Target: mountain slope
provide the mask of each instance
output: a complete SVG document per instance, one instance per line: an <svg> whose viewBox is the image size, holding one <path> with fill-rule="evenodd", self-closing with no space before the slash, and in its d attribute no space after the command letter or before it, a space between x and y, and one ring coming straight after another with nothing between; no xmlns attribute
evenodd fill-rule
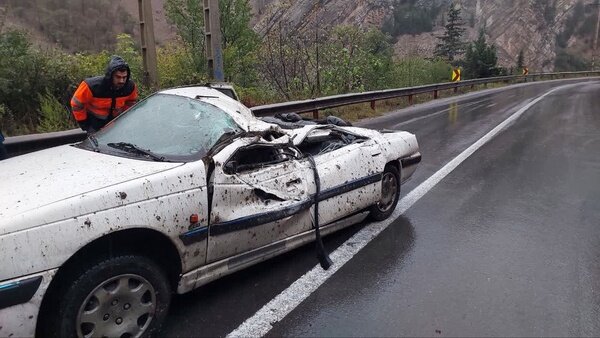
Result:
<svg viewBox="0 0 600 338"><path fill-rule="evenodd" d="M480 29L485 29L489 42L495 44L498 50L500 64L506 67L514 66L520 50L524 51L526 63L534 71L552 71L557 53L556 39L565 29L579 0L460 0L463 11L463 18L467 25L467 40L475 39ZM251 0L255 13L254 30L265 35L271 28L283 23L294 29L310 29L318 17L317 24L322 27L343 24L357 25L363 27L377 26L384 27L386 19L392 16L395 6L422 7L429 7L441 4L446 6L452 1L444 0L361 0L357 1L337 0ZM432 18L433 31L419 34L398 36L395 49L399 56L416 55L428 57L432 55L437 41L436 36L443 34L443 13L436 18ZM587 27L583 34L570 36L563 51L576 53L589 59L591 58L591 41L595 30L585 23L596 18L596 10L587 9L581 16L571 20L572 24Z"/></svg>
<svg viewBox="0 0 600 338"><path fill-rule="evenodd" d="M532 71L553 71L558 56L559 61L568 58L592 59L592 43L596 28L597 8L585 7L583 0L459 0L467 30L466 40L474 40L480 29L485 29L489 42L497 46L500 65L509 68L515 66L519 51L524 50L526 63ZM353 25L365 28L372 27L388 29L391 18L405 20L403 29L414 34L400 34L396 36L395 52L400 57L411 56L432 57L438 36L443 35L444 13L452 0L249 0L253 10L253 29L263 36L280 25L289 30L299 30L313 36L315 29L323 30L336 25ZM43 46L60 44L77 45L74 41L87 46L87 40L77 36L71 41L57 41L55 31L49 32L46 26L40 24L39 14L25 11L21 18L10 13L5 18L9 25L28 29L33 37ZM139 35L137 0L119 0L112 3L128 14L128 18L116 15L109 27L91 27L97 30L118 32L131 31L137 39ZM165 44L177 36L167 21L163 7L165 0L152 0L154 15L154 24L157 43ZM415 13L422 15L419 9L438 8L444 8L435 11L425 24L429 29L413 29L424 20L422 16L416 18L408 17ZM17 7L26 3L39 4L38 0L3 0ZM61 30L60 15L47 11L45 15L56 15L57 20L51 21L53 30ZM69 3L81 3L82 13L86 0L63 0ZM103 41L96 49L107 48L107 42ZM100 15L87 13L84 17ZM7 7L0 2L0 8Z"/></svg>

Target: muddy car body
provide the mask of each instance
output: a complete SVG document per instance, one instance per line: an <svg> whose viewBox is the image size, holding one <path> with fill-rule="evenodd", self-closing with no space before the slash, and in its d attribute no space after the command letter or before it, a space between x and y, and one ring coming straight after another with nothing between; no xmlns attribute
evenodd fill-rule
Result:
<svg viewBox="0 0 600 338"><path fill-rule="evenodd" d="M362 128L327 125L310 125L288 131L256 119L248 108L214 89L203 87L188 87L162 91L141 102L83 143L52 148L0 162L0 309L0 336L67 335L89 336L155 334L166 314L172 292L185 293L211 281L314 240L314 206L319 203L319 223L322 233L326 234L362 220L370 214L375 220L389 217L397 202L401 183L410 177L420 159L416 138L408 132L379 132ZM319 177L317 190L315 170Z"/></svg>

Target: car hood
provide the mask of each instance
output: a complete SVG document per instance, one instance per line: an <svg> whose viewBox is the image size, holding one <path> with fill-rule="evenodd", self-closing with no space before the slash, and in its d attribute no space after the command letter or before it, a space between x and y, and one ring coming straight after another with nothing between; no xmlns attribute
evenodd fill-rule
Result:
<svg viewBox="0 0 600 338"><path fill-rule="evenodd" d="M26 213L31 212L57 202L149 175L174 168L183 164L179 163L156 162L124 158L85 150L69 145L65 145L11 158L0 162L0 225ZM64 215L71 217L79 215ZM49 222L56 220L45 220Z"/></svg>

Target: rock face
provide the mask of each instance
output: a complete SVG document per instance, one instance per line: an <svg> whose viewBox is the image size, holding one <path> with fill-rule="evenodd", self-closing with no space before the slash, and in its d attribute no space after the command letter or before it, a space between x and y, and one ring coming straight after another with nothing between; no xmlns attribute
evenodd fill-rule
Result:
<svg viewBox="0 0 600 338"><path fill-rule="evenodd" d="M340 0L251 0L251 4L254 10L254 18L253 23L255 31L262 35L268 34L272 28L280 23L284 23L294 29L305 29L313 27L317 24L325 26L330 26L342 24L365 27L374 26L380 27L391 7L392 0L356 0L352 1Z"/></svg>
<svg viewBox="0 0 600 338"><path fill-rule="evenodd" d="M359 26L364 28L373 27L383 28L385 20L391 17L397 4L424 7L442 5L446 8L453 1L462 4L462 16L467 28L466 41L475 40L480 29L485 29L489 44L493 43L498 49L499 64L508 68L515 66L519 52L523 49L526 63L532 72L552 71L557 54L557 35L565 30L565 26L573 14L577 3L591 3L593 0L249 0L253 10L252 27L261 35L267 34L275 27L282 25L289 30L300 30L312 35L316 29L322 31L339 24ZM416 56L431 57L438 41L436 37L443 34L444 9L440 15L433 19L433 32L398 36L394 48L398 57ZM597 8L588 8L581 18L574 18L578 25L586 27L586 34L573 35L568 38L566 49L569 53L583 56L588 60L592 59L592 43L595 31ZM166 20L163 6L166 0L152 0L154 15L154 25L157 43L163 44L173 40L176 35L175 31ZM117 0L136 22L138 18L137 0ZM43 36L34 30L32 35L43 42ZM139 29L136 23L134 32L137 38ZM28 23L19 23L26 27ZM12 23L9 16L7 22Z"/></svg>
<svg viewBox="0 0 600 338"><path fill-rule="evenodd" d="M556 36L565 29L565 23L578 0L462 0L463 17L467 29L466 40L475 40L480 29L485 29L488 42L496 45L500 64L506 67L515 66L519 51L523 50L526 62L531 71L553 71L556 54ZM254 29L263 35L269 32L275 25L284 24L292 29L307 30L315 25L315 15L321 28L340 24L357 25L363 27L382 27L385 20L393 11L394 0L299 0L295 1L285 0L250 0L254 10ZM442 19L436 18L433 32L419 34L414 36L406 35L399 36L395 45L396 54L401 57L415 55L426 57L432 56L437 42L436 36L443 34ZM416 1L417 6L433 2L431 1ZM438 0L435 2L449 4L450 0Z"/></svg>
<svg viewBox="0 0 600 338"><path fill-rule="evenodd" d="M484 28L488 34L489 40L495 44L498 49L499 62L506 66L515 66L520 49L523 50L529 68L536 71L549 71L553 70L556 53L556 37L564 28L564 24L569 12L577 1L573 0L541 1L537 0L514 0L510 1L494 0L474 0L465 2L465 8L467 12L475 13L476 23L476 29Z"/></svg>

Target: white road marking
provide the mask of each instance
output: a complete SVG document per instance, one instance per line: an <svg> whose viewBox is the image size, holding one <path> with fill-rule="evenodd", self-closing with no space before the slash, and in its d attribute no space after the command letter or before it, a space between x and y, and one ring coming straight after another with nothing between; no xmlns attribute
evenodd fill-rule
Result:
<svg viewBox="0 0 600 338"><path fill-rule="evenodd" d="M329 255L334 263L329 270L324 270L318 265L313 268L293 283L286 289L265 305L251 317L230 333L226 337L254 337L263 336L271 330L273 324L278 322L284 318L363 248L449 174L476 151L492 139L499 133L517 120L523 113L546 97L554 92L575 85L571 84L555 88L538 97L517 111L465 150L400 200L393 214L385 221L370 224L362 229Z"/></svg>
<svg viewBox="0 0 600 338"><path fill-rule="evenodd" d="M490 108L496 106L497 104L498 103L493 103L488 105L487 104L486 108Z"/></svg>

